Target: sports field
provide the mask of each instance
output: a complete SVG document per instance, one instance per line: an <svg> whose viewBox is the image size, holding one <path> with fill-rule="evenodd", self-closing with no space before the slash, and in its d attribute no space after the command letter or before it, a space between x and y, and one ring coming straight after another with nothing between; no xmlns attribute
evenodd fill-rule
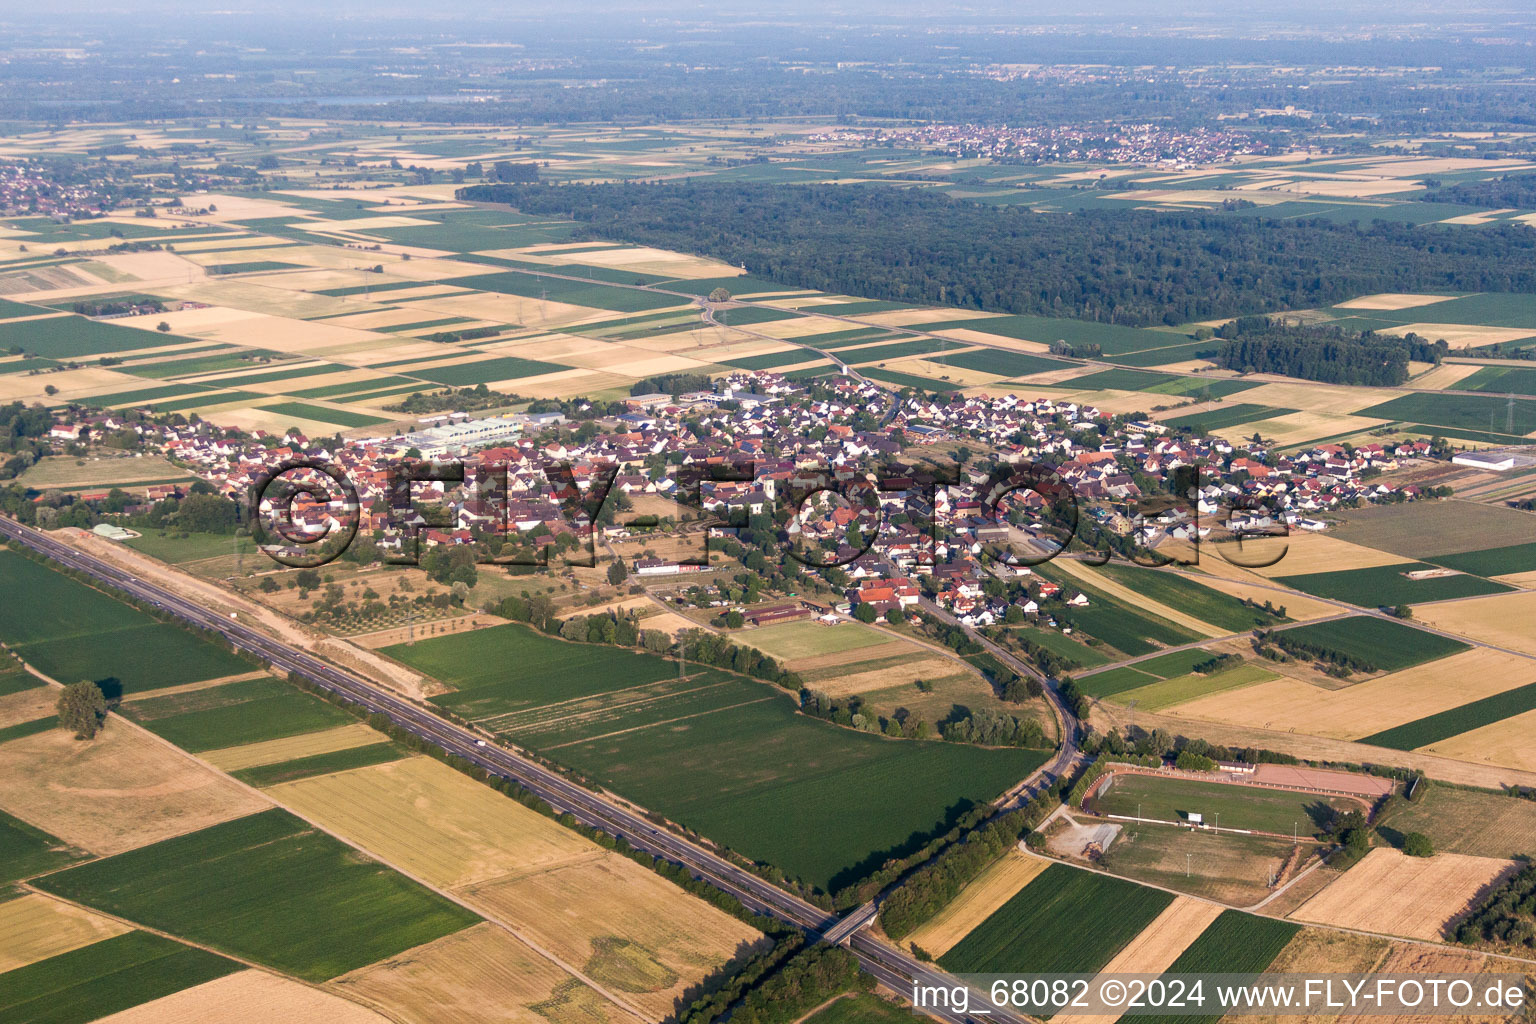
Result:
<svg viewBox="0 0 1536 1024"><path fill-rule="evenodd" d="M1290 839L1226 833L1208 834L1167 826L1125 822L1100 864L1114 874L1207 899L1242 907L1257 903L1269 894L1268 882L1279 873L1294 849Z"/></svg>
<svg viewBox="0 0 1536 1024"><path fill-rule="evenodd" d="M1270 789L1237 783L1126 774L1114 776L1112 783L1089 802L1097 813L1140 817L1167 822L1189 821L1192 814L1200 814L1205 823L1221 827L1284 834L1312 835L1326 830L1335 813L1365 809L1359 801L1316 794Z"/></svg>
<svg viewBox="0 0 1536 1024"><path fill-rule="evenodd" d="M1032 772L1047 757L1046 751L978 748L937 742L892 740L805 718L782 690L729 673L686 665L680 680L676 663L614 647L565 643L514 624L386 650L411 666L464 689L433 699L611 787L617 792L752 857L778 866L823 888L838 888L940 830L972 804L990 800Z"/></svg>
<svg viewBox="0 0 1536 1024"><path fill-rule="evenodd" d="M37 884L45 890L128 919L268 965L311 981L322 981L470 926L478 918L280 810L270 810L47 876Z"/></svg>

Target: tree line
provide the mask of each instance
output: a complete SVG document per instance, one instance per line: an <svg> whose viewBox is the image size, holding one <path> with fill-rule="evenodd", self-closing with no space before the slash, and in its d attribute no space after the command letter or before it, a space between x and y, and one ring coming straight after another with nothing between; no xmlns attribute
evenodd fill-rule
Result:
<svg viewBox="0 0 1536 1024"><path fill-rule="evenodd" d="M1536 232L1522 225L1465 229L1424 227L1381 221L1370 223L1270 219L1246 214L1126 210L1038 213L1020 206L983 206L930 190L691 182L659 185L616 184L543 186L477 185L458 191L461 199L509 204L528 214L571 217L587 228L579 237L611 239L707 254L787 285L896 301L1142 326L1329 305L1360 294L1390 291L1536 291Z"/></svg>
<svg viewBox="0 0 1536 1024"><path fill-rule="evenodd" d="M1490 180L1463 183L1429 189L1416 197L1427 202L1439 202L1499 209L1514 208L1528 209L1536 206L1536 173L1504 175Z"/></svg>
<svg viewBox="0 0 1536 1024"><path fill-rule="evenodd" d="M1220 366L1243 373L1270 373L1329 383L1372 386L1398 386L1408 381L1410 361L1440 363L1449 350L1443 339L1432 343L1412 333L1402 337L1349 332L1335 325L1291 326L1266 316L1244 316L1224 326L1219 333L1224 340L1212 360Z"/></svg>

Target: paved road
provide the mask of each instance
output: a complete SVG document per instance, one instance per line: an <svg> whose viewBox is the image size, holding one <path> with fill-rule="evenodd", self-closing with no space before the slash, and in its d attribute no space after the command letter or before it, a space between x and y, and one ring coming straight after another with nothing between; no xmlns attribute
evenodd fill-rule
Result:
<svg viewBox="0 0 1536 1024"><path fill-rule="evenodd" d="M830 932L846 940L865 971L895 993L910 997L912 982L954 988L958 980L858 930L874 913L869 904L852 912L855 920L841 926L836 914L824 911L706 850L656 827L639 814L623 808L539 765L370 682L229 619L225 619L187 599L9 519L0 516L0 536L33 549L100 582L167 611L196 626L219 632L236 648L259 656L279 672L289 672L355 703L372 713L384 714L397 725L496 776L520 784L587 825L624 838L637 849L672 860L742 901L747 907L789 923L818 938ZM972 1024L965 1015L935 1010L933 1015L951 1024ZM996 1010L990 1017L1023 1024L1021 1019Z"/></svg>

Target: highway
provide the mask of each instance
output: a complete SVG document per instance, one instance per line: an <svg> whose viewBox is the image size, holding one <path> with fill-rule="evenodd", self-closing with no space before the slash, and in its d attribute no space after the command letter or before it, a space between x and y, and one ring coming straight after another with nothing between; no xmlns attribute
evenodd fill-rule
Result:
<svg viewBox="0 0 1536 1024"><path fill-rule="evenodd" d="M204 608L194 602L5 517L0 517L0 536L33 549L59 563L193 624L220 633L233 647L258 656L280 673L290 673L389 719L399 727L499 777L515 782L584 824L624 838L636 848L681 864L696 876L737 897L753 911L776 917L818 938L831 934L834 940L846 941L866 972L893 992L910 999L912 982L954 989L960 982L937 968L922 962L859 930L874 916L873 903L856 909L843 921L713 853L654 825L641 815L617 805L526 758L351 673ZM969 1024L968 1015L933 1009L930 1014L951 1024ZM1023 1020L1003 1010L992 1010L989 1017L1021 1024Z"/></svg>

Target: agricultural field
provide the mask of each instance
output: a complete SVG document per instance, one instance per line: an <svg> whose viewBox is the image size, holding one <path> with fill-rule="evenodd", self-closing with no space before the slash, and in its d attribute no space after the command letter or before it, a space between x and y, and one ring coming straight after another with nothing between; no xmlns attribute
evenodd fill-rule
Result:
<svg viewBox="0 0 1536 1024"><path fill-rule="evenodd" d="M1536 710L1536 683L1520 686L1382 731L1361 738L1361 742L1399 749L1434 749L1438 742Z"/></svg>
<svg viewBox="0 0 1536 1024"><path fill-rule="evenodd" d="M50 488L85 488L96 490L117 486L127 487L176 481L189 481L193 478L187 471L159 457L88 457L81 459L65 456L48 456L33 464L16 479L24 485L42 490Z"/></svg>
<svg viewBox="0 0 1536 1024"><path fill-rule="evenodd" d="M1196 579L1174 573L1110 563L1098 570L1103 574L1153 601L1230 632L1240 632L1257 627L1265 628L1288 620L1284 616L1246 605L1242 601L1205 586Z"/></svg>
<svg viewBox="0 0 1536 1024"><path fill-rule="evenodd" d="M296 1021L324 1020L329 1024L386 1024L389 1018L373 1010L321 989L264 971L251 969L238 971L136 1006L107 1018L111 1024L242 1024L253 1019Z"/></svg>
<svg viewBox="0 0 1536 1024"><path fill-rule="evenodd" d="M1476 648L1438 660L1328 690L1311 680L1286 676L1191 700L1177 707L1179 717L1346 739L1372 735L1519 687L1525 660L1516 655L1485 648Z"/></svg>
<svg viewBox="0 0 1536 1024"><path fill-rule="evenodd" d="M1022 854L1015 850L1009 852L989 866L962 889L960 893L937 914L907 937L912 944L935 956L942 956L995 912L1048 867L1050 862L1043 858Z"/></svg>
<svg viewBox="0 0 1536 1024"><path fill-rule="evenodd" d="M1276 581L1311 595L1348 602L1363 607L1376 607L1439 601L1504 592L1512 588L1474 575L1459 572L1451 575L1411 579L1405 574L1417 571L1433 571L1435 566L1425 563L1406 562L1389 566L1276 577Z"/></svg>
<svg viewBox="0 0 1536 1024"><path fill-rule="evenodd" d="M1390 848L1376 848L1350 870L1290 915L1294 920L1433 941L1442 940L1449 925L1473 906L1481 895L1516 869L1516 862L1442 852L1431 858L1412 858Z"/></svg>
<svg viewBox="0 0 1536 1024"><path fill-rule="evenodd" d="M61 840L0 810L0 883L10 882L67 865L86 856L82 851L71 848Z"/></svg>
<svg viewBox="0 0 1536 1024"><path fill-rule="evenodd" d="M1280 835L1291 834L1313 835L1325 831L1336 813L1365 809L1360 800L1268 788L1239 783L1205 781L1134 774L1116 774L1108 788L1091 799L1092 809L1101 814L1136 816L1169 823L1188 821L1191 814L1200 814L1208 824Z"/></svg>
<svg viewBox="0 0 1536 1024"><path fill-rule="evenodd" d="M1169 973L1259 973L1267 969L1300 931L1300 927L1286 922L1230 910L1224 912L1168 966ZM1160 1024L1195 1024L1216 1019L1216 1013L1176 1013L1151 1016ZM1219 1005L1212 1010L1221 1011Z"/></svg>
<svg viewBox="0 0 1536 1024"><path fill-rule="evenodd" d="M1420 392L1396 398L1358 411L1361 416L1425 425L1450 431L1467 430L1520 436L1536 431L1536 399L1515 399L1512 404L1502 397L1474 395L1453 395L1430 392Z"/></svg>
<svg viewBox="0 0 1536 1024"><path fill-rule="evenodd" d="M642 1018L626 1011L579 982L509 932L485 922L334 979L329 985L337 992L388 1008L392 1018L412 1024L617 1024L639 1024Z"/></svg>
<svg viewBox="0 0 1536 1024"><path fill-rule="evenodd" d="M131 931L130 927L112 919L36 893L12 893L0 901L0 934L7 936L4 948L0 950L0 974L39 961Z"/></svg>
<svg viewBox="0 0 1536 1024"><path fill-rule="evenodd" d="M806 1018L804 1024L910 1024L911 1012L909 1008L899 1005L880 995L869 993L856 993L839 999Z"/></svg>
<svg viewBox="0 0 1536 1024"><path fill-rule="evenodd" d="M1121 950L1102 970L1104 974L1160 974L1223 913L1222 908L1213 904L1181 896L1176 898L1141 933Z"/></svg>
<svg viewBox="0 0 1536 1024"><path fill-rule="evenodd" d="M264 799L131 726L112 720L89 744L75 741L71 732L53 727L0 743L0 808L70 846L104 857L270 807Z"/></svg>
<svg viewBox="0 0 1536 1024"><path fill-rule="evenodd" d="M891 636L861 623L846 622L831 626L814 622L798 621L762 627L741 634L742 641L783 662L815 656L839 653L891 643Z"/></svg>
<svg viewBox="0 0 1536 1024"><path fill-rule="evenodd" d="M1357 616L1291 628L1285 633L1292 638L1355 658L1388 672L1396 671L1467 650L1468 645L1392 620L1370 616Z"/></svg>
<svg viewBox="0 0 1536 1024"><path fill-rule="evenodd" d="M333 728L303 733L293 736L207 751L202 754L202 759L222 770L231 772L349 749L377 744L385 737L364 723L354 723Z"/></svg>
<svg viewBox="0 0 1536 1024"><path fill-rule="evenodd" d="M1104 875L1054 863L937 961L947 970L958 973L1094 973L1101 969L1167 908L1174 898L1170 894Z"/></svg>
<svg viewBox="0 0 1536 1024"><path fill-rule="evenodd" d="M44 890L84 904L261 963L311 981L323 981L471 926L478 918L280 810L273 809L50 875L36 883Z"/></svg>
<svg viewBox="0 0 1536 1024"><path fill-rule="evenodd" d="M1190 674L1195 666L1213 658L1212 653L1199 647L1143 659L1132 664L1111 667L1098 671L1088 671L1077 677L1081 691L1095 697L1110 697L1157 682Z"/></svg>
<svg viewBox="0 0 1536 1024"><path fill-rule="evenodd" d="M252 666L223 647L170 624L163 623L84 584L11 551L0 552L0 590L29 594L28 602L12 605L0 627L0 637L24 660L63 683L86 679L97 680L111 697L248 672Z"/></svg>
<svg viewBox="0 0 1536 1024"><path fill-rule="evenodd" d="M605 851L559 824L428 757L415 758L286 783L269 790L277 800L428 883L449 890L492 920L506 922L566 963L585 965L588 976L611 983L658 1019L667 1015L682 992L761 938L755 930L690 895L625 857ZM621 903L630 912L616 917L610 910Z"/></svg>
<svg viewBox="0 0 1536 1024"><path fill-rule="evenodd" d="M1270 884L1291 858L1295 846L1290 840L1264 836L1198 833L1190 829L1126 822L1099 864L1116 875L1238 907L1252 906L1271 894Z"/></svg>
<svg viewBox="0 0 1536 1024"><path fill-rule="evenodd" d="M1166 710L1194 700L1274 680L1278 676L1259 665L1249 664L1237 666L1208 674L1192 673L1122 691L1111 697L1116 703L1131 704L1150 712Z"/></svg>
<svg viewBox="0 0 1536 1024"><path fill-rule="evenodd" d="M132 931L44 959L0 974L0 1016L42 1024L82 1024L243 969L236 961L142 931Z"/></svg>
<svg viewBox="0 0 1536 1024"><path fill-rule="evenodd" d="M1446 604L1425 607L1415 612L1416 616L1428 625L1478 641L1530 654L1536 654L1536 637L1532 636L1529 626L1536 611L1536 591L1517 591Z"/></svg>
<svg viewBox="0 0 1536 1024"><path fill-rule="evenodd" d="M1403 802L1382 823L1383 834L1401 835L1411 832L1421 832L1430 838L1436 851L1497 859L1512 859L1529 853L1536 830L1536 802L1511 798L1503 793L1459 788L1430 782L1422 796L1414 802Z"/></svg>
<svg viewBox="0 0 1536 1024"><path fill-rule="evenodd" d="M649 808L752 857L778 866L821 887L841 887L934 830L942 831L965 807L990 800L1031 773L1047 756L1045 751L976 748L937 742L892 740L805 718L782 690L717 670L703 672L658 658L606 646L571 644L510 625L388 649L385 653L461 689L432 699L565 764ZM758 753L766 744L779 751L773 766L764 765ZM523 669L509 680L498 667L511 663Z"/></svg>
<svg viewBox="0 0 1536 1024"><path fill-rule="evenodd" d="M131 700L122 705L123 714L180 747L194 753L281 739L343 726L356 721L349 712L272 677L262 677L168 695Z"/></svg>

